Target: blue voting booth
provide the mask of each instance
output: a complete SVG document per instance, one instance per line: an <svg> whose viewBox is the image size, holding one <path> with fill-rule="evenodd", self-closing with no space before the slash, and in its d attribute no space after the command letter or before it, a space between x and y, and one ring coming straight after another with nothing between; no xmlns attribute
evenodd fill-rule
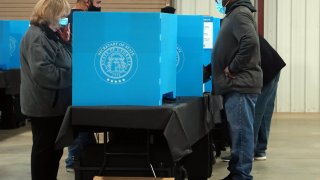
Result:
<svg viewBox="0 0 320 180"><path fill-rule="evenodd" d="M10 35L9 39L10 43L10 58L8 67L9 69L13 69L20 68L20 44L22 39L29 27L29 21L25 20L12 20L14 21L10 21Z"/></svg>
<svg viewBox="0 0 320 180"><path fill-rule="evenodd" d="M204 37L203 56L203 63L205 66L212 62L211 61L212 50L216 41L220 28L220 18L211 17L209 16L205 16L204 19ZM209 81L204 85L205 92L211 92L212 90L212 83L213 82Z"/></svg>
<svg viewBox="0 0 320 180"><path fill-rule="evenodd" d="M204 25L203 27L204 18L203 16L189 15L178 15L178 24L177 57L176 63L177 65L177 96L203 96L203 61L202 63L203 55L203 41Z"/></svg>
<svg viewBox="0 0 320 180"><path fill-rule="evenodd" d="M98 13L92 12L80 12L74 13L73 22L73 49L72 62L73 73L72 84L73 88L72 93L72 104L75 106L92 106L115 105L132 105L155 106L162 105L162 100L164 95L170 98L175 98L176 92L176 67L177 19L176 15L156 13L136 13L102 12Z"/></svg>
<svg viewBox="0 0 320 180"><path fill-rule="evenodd" d="M0 68L4 70L13 69L19 69L20 67L20 43L22 38L26 32L29 26L29 21L25 20L0 20L0 41L1 47L0 62Z"/></svg>
<svg viewBox="0 0 320 180"><path fill-rule="evenodd" d="M0 71L2 68L2 70L6 68L9 60L10 55L9 52L10 51L9 46L9 33L10 35L9 26L9 21L4 21L0 20L0 47L1 51L0 56Z"/></svg>

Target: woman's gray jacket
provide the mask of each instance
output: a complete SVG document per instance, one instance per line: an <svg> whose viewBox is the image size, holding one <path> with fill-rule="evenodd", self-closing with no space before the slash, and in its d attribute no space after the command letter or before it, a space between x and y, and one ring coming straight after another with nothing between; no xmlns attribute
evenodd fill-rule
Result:
<svg viewBox="0 0 320 180"><path fill-rule="evenodd" d="M32 117L47 117L60 116L64 115L68 106L71 105L71 74L72 76L71 67L71 56L70 47L61 40L59 38L56 33L51 30L47 25L31 25L29 29L26 33L21 43L20 51L21 71L21 87L20 91L21 101L21 110L24 115Z"/></svg>

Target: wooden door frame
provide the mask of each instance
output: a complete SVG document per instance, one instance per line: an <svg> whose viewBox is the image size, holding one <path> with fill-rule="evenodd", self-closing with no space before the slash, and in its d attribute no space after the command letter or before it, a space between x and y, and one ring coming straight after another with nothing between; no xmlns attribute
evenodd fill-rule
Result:
<svg viewBox="0 0 320 180"><path fill-rule="evenodd" d="M264 36L264 0L258 0L258 31L260 35Z"/></svg>

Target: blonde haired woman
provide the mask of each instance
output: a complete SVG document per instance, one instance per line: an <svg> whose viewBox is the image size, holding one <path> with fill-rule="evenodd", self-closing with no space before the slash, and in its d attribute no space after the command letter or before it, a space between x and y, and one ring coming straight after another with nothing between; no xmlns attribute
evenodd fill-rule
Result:
<svg viewBox="0 0 320 180"><path fill-rule="evenodd" d="M29 29L21 42L20 54L21 58L21 107L22 113L31 119L31 126L33 139L33 143L31 157L31 170L32 180L56 180L59 166L59 162L63 152L62 149L55 151L54 144L59 130L67 107L71 104L71 54L69 42L70 36L70 29L66 18L70 12L70 6L67 0L39 0L35 6L32 15Z"/></svg>

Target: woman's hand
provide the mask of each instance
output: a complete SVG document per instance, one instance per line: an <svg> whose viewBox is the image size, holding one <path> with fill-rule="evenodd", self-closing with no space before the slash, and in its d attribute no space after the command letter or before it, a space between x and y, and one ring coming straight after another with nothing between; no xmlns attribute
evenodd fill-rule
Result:
<svg viewBox="0 0 320 180"><path fill-rule="evenodd" d="M67 43L71 42L70 41L70 23L68 23L68 25L64 27L57 30L57 32L60 38Z"/></svg>

